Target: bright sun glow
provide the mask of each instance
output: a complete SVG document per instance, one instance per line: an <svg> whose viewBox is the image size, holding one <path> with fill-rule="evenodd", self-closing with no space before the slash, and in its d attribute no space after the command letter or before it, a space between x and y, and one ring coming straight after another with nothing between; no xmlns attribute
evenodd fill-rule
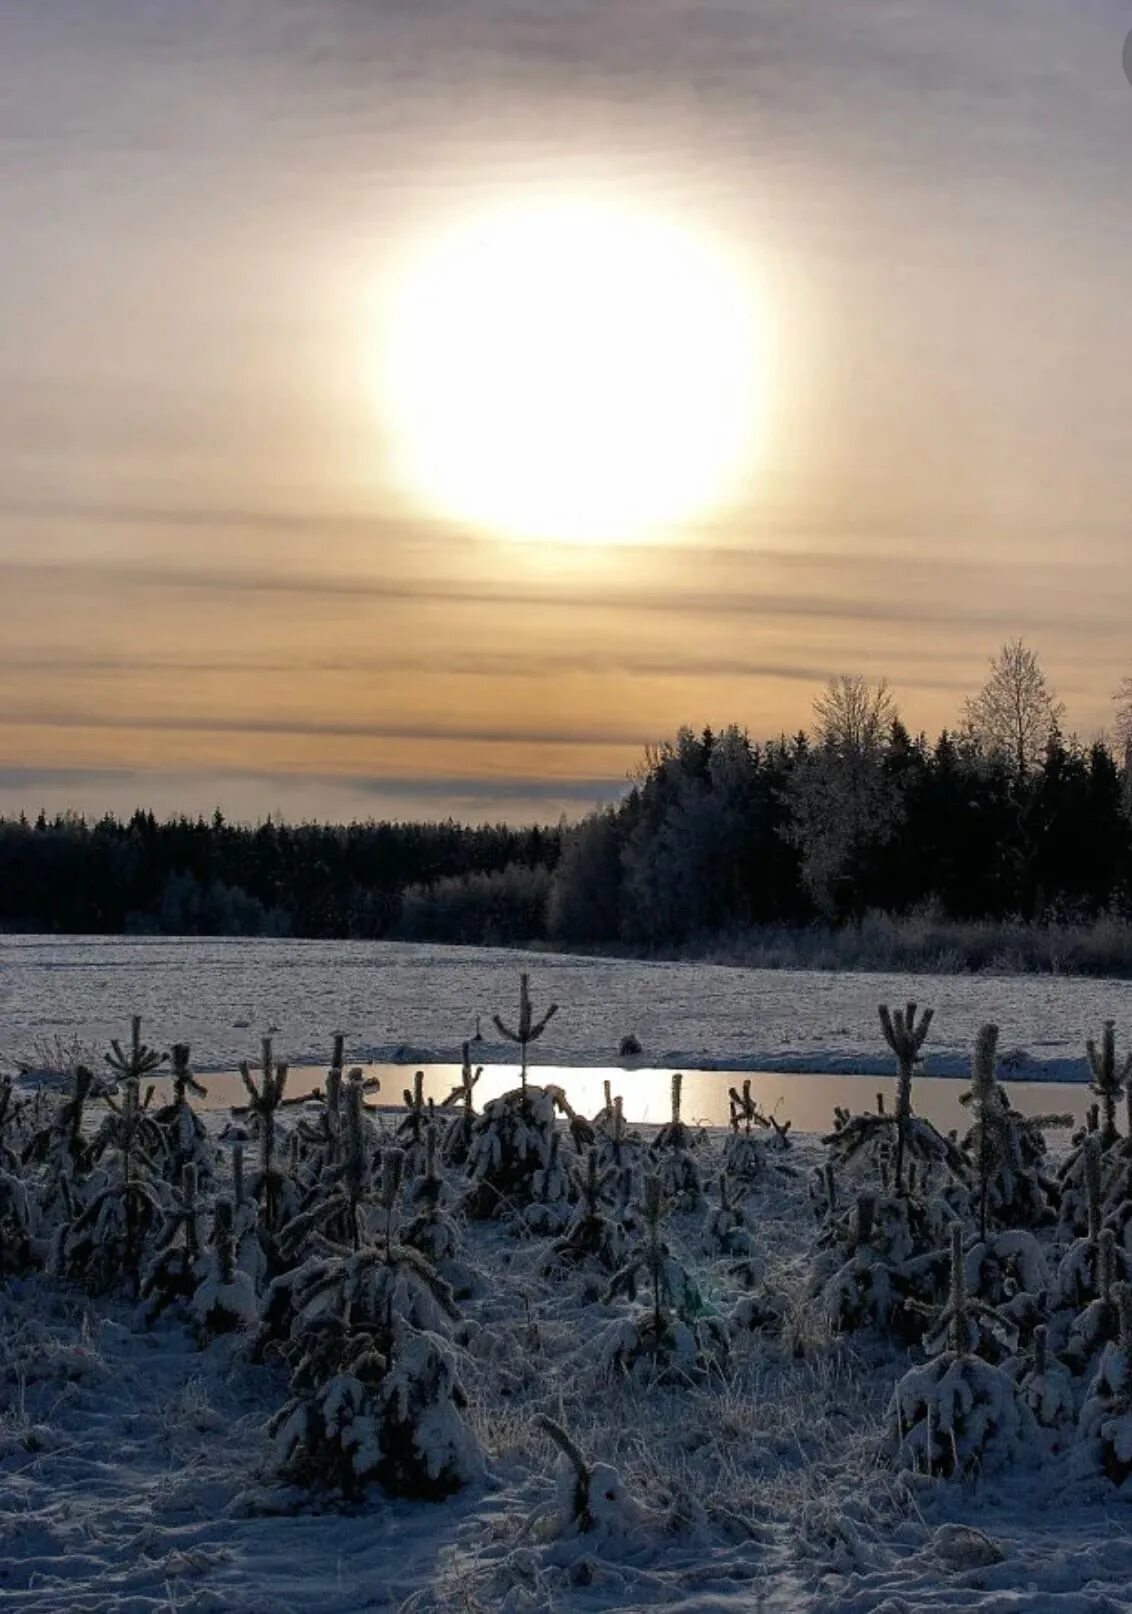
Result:
<svg viewBox="0 0 1132 1614"><path fill-rule="evenodd" d="M413 498L430 511L509 538L600 541L650 536L711 512L736 496L751 466L761 415L764 360L751 285L715 243L663 218L587 199L562 198L497 206L434 236L410 256L388 305L380 404L391 432L394 474Z"/></svg>

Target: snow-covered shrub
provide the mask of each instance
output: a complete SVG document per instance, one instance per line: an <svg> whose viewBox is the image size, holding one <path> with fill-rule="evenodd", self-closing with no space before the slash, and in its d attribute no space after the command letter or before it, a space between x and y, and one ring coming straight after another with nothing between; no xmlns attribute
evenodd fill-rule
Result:
<svg viewBox="0 0 1132 1614"><path fill-rule="evenodd" d="M1030 1410L1039 1426L1062 1438L1071 1427L1075 1416L1075 1399L1072 1379L1064 1367L1049 1353L1046 1325L1038 1325L1033 1334L1031 1363L1019 1380L1019 1395Z"/></svg>
<svg viewBox="0 0 1132 1614"><path fill-rule="evenodd" d="M526 1084L488 1102L474 1123L467 1168L473 1182L464 1207L471 1217L483 1218L508 1214L530 1203L544 1182L542 1175L550 1164L556 1129L556 1109L554 1091Z"/></svg>
<svg viewBox="0 0 1132 1614"><path fill-rule="evenodd" d="M37 1263L35 1236L38 1226L37 1207L18 1168L0 1165L0 1276L24 1273L32 1269Z"/></svg>
<svg viewBox="0 0 1132 1614"><path fill-rule="evenodd" d="M417 1173L424 1164L425 1134L434 1124L432 1101L424 1098L424 1072L418 1069L414 1074L412 1089L403 1089L405 1113L398 1123L395 1132L396 1144L406 1153L406 1170L411 1174Z"/></svg>
<svg viewBox="0 0 1132 1614"><path fill-rule="evenodd" d="M845 1168L867 1167L886 1194L893 1187L896 1156L902 1140L902 1169L908 1191L913 1191L913 1184L922 1189L939 1178L963 1182L966 1164L952 1137L942 1135L931 1122L914 1114L905 1115L902 1125L897 1114L887 1112L882 1094L878 1093L876 1110L853 1115L840 1108L835 1110L834 1131L823 1138L835 1166Z"/></svg>
<svg viewBox="0 0 1132 1614"><path fill-rule="evenodd" d="M275 1060L271 1039L266 1036L262 1042L261 1062L258 1086L248 1061L241 1061L239 1070L248 1098L247 1109L251 1117L253 1132L258 1138L260 1152L259 1167L248 1182L249 1194L259 1205L265 1231L269 1241L298 1210L298 1194L293 1180L279 1165L276 1113L283 1100L288 1068L286 1062Z"/></svg>
<svg viewBox="0 0 1132 1614"><path fill-rule="evenodd" d="M950 1297L931 1338L944 1346L932 1360L907 1372L896 1385L888 1412L887 1456L895 1466L935 1475L950 1476L1007 1465L1033 1449L1036 1428L1032 1414L1009 1373L971 1353L993 1309L967 1296L960 1228L955 1228L952 1235Z"/></svg>
<svg viewBox="0 0 1132 1614"><path fill-rule="evenodd" d="M425 1156L422 1174L409 1188L407 1198L415 1214L402 1230L400 1235L403 1242L419 1250L435 1264L455 1259L460 1246L460 1235L456 1221L446 1208L447 1187L437 1165L437 1129L430 1126L425 1137Z"/></svg>
<svg viewBox="0 0 1132 1614"><path fill-rule="evenodd" d="M647 1285L651 1303L609 1323L595 1337L590 1357L601 1374L619 1371L685 1381L700 1377L725 1358L730 1341L724 1319L708 1312L700 1291L691 1275L671 1254L660 1232L665 1206L660 1177L650 1172L644 1179L644 1237L628 1262L612 1277L606 1300L624 1295L635 1302L643 1284Z"/></svg>
<svg viewBox="0 0 1132 1614"><path fill-rule="evenodd" d="M215 1202L210 1242L197 1265L197 1282L190 1305L202 1338L241 1329L253 1329L258 1322L259 1312L255 1280L251 1272L237 1264L236 1218L231 1200L220 1198Z"/></svg>
<svg viewBox="0 0 1132 1614"><path fill-rule="evenodd" d="M72 1074L72 1091L46 1125L35 1131L23 1149L23 1162L43 1166L47 1187L55 1190L62 1181L74 1186L89 1172L92 1161L92 1144L84 1129L84 1112L89 1099L106 1091L88 1067L78 1064Z"/></svg>
<svg viewBox="0 0 1132 1614"><path fill-rule="evenodd" d="M1117 1486L1123 1486L1132 1472L1132 1286L1122 1282L1114 1290L1119 1319L1118 1340L1107 1345L1081 1411L1078 1426L1075 1465L1079 1472L1101 1472Z"/></svg>
<svg viewBox="0 0 1132 1614"><path fill-rule="evenodd" d="M765 1126L770 1124L759 1110L751 1095L750 1080L746 1080L741 1093L732 1087L729 1093L729 1131L724 1146L724 1170L731 1177L748 1183L757 1181L764 1177L767 1169L763 1142L752 1132L752 1124Z"/></svg>
<svg viewBox="0 0 1132 1614"><path fill-rule="evenodd" d="M1024 1227L1041 1225L1052 1220L1057 1185L1042 1169L1047 1149L1042 1128L1064 1124L1066 1118L1058 1116L1025 1117L1010 1105L1009 1097L996 1078L997 1025L988 1024L981 1027L976 1040L971 1089L960 1098L973 1112L973 1121L962 1146L975 1178L976 1206L980 1238L986 1240L989 1226Z"/></svg>
<svg viewBox="0 0 1132 1614"><path fill-rule="evenodd" d="M1077 1312L1091 1301L1108 1296L1113 1282L1128 1276L1130 1262L1124 1248L1117 1245L1113 1229L1102 1227L1100 1195L1101 1175L1101 1149L1098 1135L1094 1133L1086 1137L1082 1145L1087 1225L1086 1236L1075 1239L1064 1252L1056 1270L1050 1292L1050 1306L1054 1311L1066 1308Z"/></svg>
<svg viewBox="0 0 1132 1614"><path fill-rule="evenodd" d="M175 1181L181 1181L183 1168L190 1164L194 1167L198 1181L204 1183L211 1177L213 1170L213 1154L204 1125L193 1109L188 1096L189 1091L203 1098L207 1091L189 1067L190 1049L187 1044L174 1044L171 1054L172 1101L155 1112L154 1119L161 1130L168 1161L168 1174Z"/></svg>
<svg viewBox="0 0 1132 1614"><path fill-rule="evenodd" d="M187 1163L182 1166L179 1187L172 1190L169 1203L165 1206L165 1221L154 1250L141 1277L140 1290L146 1322L150 1323L169 1307L191 1298L199 1282L199 1266L202 1254L201 1225L202 1214L197 1197L198 1182L195 1164Z"/></svg>
<svg viewBox="0 0 1132 1614"><path fill-rule="evenodd" d="M109 1111L95 1139L92 1153L103 1166L74 1194L64 1180L63 1191L70 1210L58 1242L57 1265L59 1272L97 1291L111 1288L124 1278L136 1295L145 1245L151 1242L163 1220L163 1203L156 1184L162 1137L149 1111L154 1089L150 1086L142 1100L136 1075L123 1079L119 1096L104 1095Z"/></svg>
<svg viewBox="0 0 1132 1614"><path fill-rule="evenodd" d="M1087 1113L1086 1126L1073 1134L1070 1150L1060 1163L1057 1174L1060 1205L1058 1223L1058 1237L1065 1239L1086 1235L1095 1218L1095 1207L1101 1204L1104 1172L1103 1152L1099 1143L1099 1106L1091 1105Z"/></svg>
<svg viewBox="0 0 1132 1614"><path fill-rule="evenodd" d="M388 1213L384 1238L355 1250L321 1239L322 1251L274 1281L268 1300L286 1295L274 1315L289 1317L284 1353L293 1365L292 1398L271 1424L285 1471L309 1482L318 1481L354 1497L368 1480L377 1479L396 1494L439 1498L473 1475L480 1465L479 1446L458 1413L465 1401L448 1336L459 1317L449 1286L423 1254L393 1239L393 1213L404 1160L401 1150L388 1150L383 1164L382 1200Z"/></svg>
<svg viewBox="0 0 1132 1614"><path fill-rule="evenodd" d="M1115 1022L1107 1019L1103 1024L1100 1048L1089 1038L1086 1047L1092 1078L1091 1089L1098 1097L1101 1108L1100 1142L1102 1149L1107 1150L1118 1143L1120 1137L1116 1124L1117 1103L1124 1092L1132 1071L1132 1054L1127 1054L1118 1069L1115 1048Z"/></svg>
<svg viewBox="0 0 1132 1614"><path fill-rule="evenodd" d="M561 1157L561 1136L555 1131L550 1135L545 1162L534 1171L531 1182L531 1201L520 1213L522 1224L533 1233L552 1234L560 1232L566 1226L571 1214L569 1198L571 1187L570 1174Z"/></svg>
<svg viewBox="0 0 1132 1614"><path fill-rule="evenodd" d="M314 1232L339 1243L357 1247L362 1241L362 1210L372 1197L371 1170L373 1131L364 1112L364 1085L360 1068L351 1071L340 1106L340 1117L335 1124L334 1163L326 1164L308 1189L301 1208L279 1227L276 1243L286 1259L294 1261Z"/></svg>
<svg viewBox="0 0 1132 1614"><path fill-rule="evenodd" d="M605 1199L617 1176L614 1167L600 1168L598 1148L592 1146L587 1152L584 1168L575 1167L573 1176L577 1202L572 1218L563 1235L556 1240L543 1263L544 1270L592 1259L608 1271L616 1270L624 1254L624 1234L621 1226L607 1211Z"/></svg>
<svg viewBox="0 0 1132 1614"><path fill-rule="evenodd" d="M703 1248L709 1256L745 1257L753 1253L755 1247L750 1228L741 1202L732 1198L725 1171L718 1181L720 1200L718 1206L709 1209L704 1225Z"/></svg>
<svg viewBox="0 0 1132 1614"><path fill-rule="evenodd" d="M231 1151L232 1177L232 1235L235 1246L235 1265L250 1278L255 1294L260 1293L268 1277L268 1258L261 1238L256 1204L247 1195L244 1170L244 1145L235 1141Z"/></svg>
<svg viewBox="0 0 1132 1614"><path fill-rule="evenodd" d="M553 1509L536 1522L536 1533L547 1540L575 1536L610 1536L620 1541L648 1518L647 1512L626 1490L617 1470L610 1464L588 1462L562 1425L545 1415L537 1415L535 1424L549 1436L561 1455L557 1474L557 1493Z"/></svg>
<svg viewBox="0 0 1132 1614"><path fill-rule="evenodd" d="M831 1217L821 1234L806 1293L809 1304L835 1333L869 1327L896 1334L904 1340L918 1340L924 1332L925 1309L937 1304L946 1284L947 1265L946 1244L952 1220L945 1204L908 1193L901 1196L861 1194L852 1207Z"/></svg>
<svg viewBox="0 0 1132 1614"><path fill-rule="evenodd" d="M693 1153L694 1133L681 1118L682 1073L673 1073L671 1087L671 1120L659 1129L649 1149L650 1169L659 1179L663 1195L677 1209L696 1210L703 1206L703 1192L699 1167Z"/></svg>
<svg viewBox="0 0 1132 1614"><path fill-rule="evenodd" d="M640 1163L643 1147L639 1132L629 1129L625 1121L622 1095L612 1096L594 1121L599 1171L611 1170L618 1174L635 1169Z"/></svg>

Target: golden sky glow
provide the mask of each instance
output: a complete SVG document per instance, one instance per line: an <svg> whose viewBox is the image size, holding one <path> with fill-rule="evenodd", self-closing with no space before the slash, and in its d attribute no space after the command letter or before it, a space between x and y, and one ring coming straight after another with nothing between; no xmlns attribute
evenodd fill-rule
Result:
<svg viewBox="0 0 1132 1614"><path fill-rule="evenodd" d="M689 724L744 722L756 737L798 727L830 674L887 675L913 727L951 723L1000 642L1021 633L1035 646L1081 734L1097 732L1128 666L1132 228L1126 197L1132 99L1120 65L1124 25L1110 8L967 6L780 0L659 8L649 0L543 8L486 0L461 20L450 7L268 0L187 8L0 2L0 160L7 220L0 318L0 808L222 807L235 814L557 816L617 793L644 744Z"/></svg>

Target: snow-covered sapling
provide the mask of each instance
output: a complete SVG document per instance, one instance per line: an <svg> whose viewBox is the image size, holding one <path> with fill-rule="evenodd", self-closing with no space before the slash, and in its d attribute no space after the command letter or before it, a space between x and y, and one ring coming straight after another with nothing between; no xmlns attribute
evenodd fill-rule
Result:
<svg viewBox="0 0 1132 1614"><path fill-rule="evenodd" d="M904 1029L903 1039L898 1037L896 1017L890 1021L893 1033L905 1051L896 1111L886 1109L883 1094L878 1093L875 1111L851 1114L842 1107L836 1107L834 1130L823 1139L835 1164L848 1168L862 1160L868 1161L886 1193L893 1182L895 1163L899 1156L901 1185L896 1194L910 1193L913 1167L922 1192L933 1174L941 1171L947 1179L963 1181L966 1165L952 1137L941 1134L933 1124L911 1111L911 1081L916 1055L912 1045L925 1029L928 1015L909 1033L906 1009L899 1017Z"/></svg>
<svg viewBox="0 0 1132 1614"><path fill-rule="evenodd" d="M141 1041L141 1016L133 1016L131 1022L131 1034L128 1052L124 1051L117 1039L111 1039L111 1052L103 1056L114 1077L120 1080L134 1079L140 1084L143 1079L153 1074L166 1062L168 1055L150 1047Z"/></svg>
<svg viewBox="0 0 1132 1614"><path fill-rule="evenodd" d="M266 1036L262 1042L261 1063L258 1086L248 1061L241 1061L239 1071L249 1099L247 1107L258 1135L260 1154L259 1170L249 1182L249 1192L261 1205L268 1234L276 1233L283 1219L288 1195L288 1177L277 1165L277 1142L276 1113L283 1099L288 1069L286 1062L275 1060L271 1039Z"/></svg>
<svg viewBox="0 0 1132 1614"><path fill-rule="evenodd" d="M201 1211L198 1199L198 1180L196 1166L190 1162L182 1165L179 1186L172 1190L170 1201L165 1211L165 1222L155 1250L142 1276L139 1293L145 1302L145 1320L149 1324L172 1305L189 1300L197 1287L202 1250L201 1229Z"/></svg>
<svg viewBox="0 0 1132 1614"><path fill-rule="evenodd" d="M190 1066L190 1045L179 1043L172 1046L171 1058L172 1101L156 1111L154 1118L163 1133L169 1161L170 1174L174 1180L180 1180L183 1167L192 1163L200 1180L212 1175L212 1154L204 1125L193 1109L189 1097L189 1092L204 1098L208 1091L197 1079Z"/></svg>
<svg viewBox="0 0 1132 1614"><path fill-rule="evenodd" d="M741 1202L732 1198L726 1173L722 1173L718 1180L720 1199L719 1205L708 1212L704 1229L704 1246L707 1254L729 1256L735 1258L750 1256L754 1251L754 1244L748 1222Z"/></svg>
<svg viewBox="0 0 1132 1614"><path fill-rule="evenodd" d="M472 1067L469 1042L464 1042L462 1046L461 1082L448 1096L441 1107L446 1110L458 1105L457 1114L449 1121L444 1135L443 1148L444 1158L453 1164L462 1164L467 1161L471 1148L473 1127L476 1117L474 1102L474 1090L482 1075L483 1066Z"/></svg>
<svg viewBox="0 0 1132 1614"><path fill-rule="evenodd" d="M1091 1089L1098 1097L1101 1107L1100 1141L1102 1149L1107 1150L1119 1141L1119 1132L1116 1123L1117 1106L1132 1074L1132 1053L1128 1054L1118 1066L1115 1049L1115 1023L1107 1019L1103 1024L1100 1046L1092 1039L1087 1040L1086 1049L1092 1076Z"/></svg>
<svg viewBox="0 0 1132 1614"><path fill-rule="evenodd" d="M996 1076L997 1025L986 1024L978 1031L973 1062L971 1087L960 1100L973 1111L973 1123L963 1142L964 1153L971 1162L976 1180L976 1207L980 1238L986 1240L991 1223L1011 1227L1040 1225L1051 1219L1056 1185L1041 1169L1047 1149L1042 1129L1066 1124L1067 1118L1059 1116L1024 1116L1012 1107Z"/></svg>
<svg viewBox="0 0 1132 1614"><path fill-rule="evenodd" d="M520 1088L525 1093L527 1084L528 1066L528 1056L530 1045L541 1037L550 1021L557 1012L559 1006L552 1002L543 1016L536 1020L532 1009L529 992L529 976L522 972L520 979L520 995L518 1023L514 1029L507 1025L498 1014L493 1014L493 1023L504 1038L519 1045L521 1058L520 1075Z"/></svg>
<svg viewBox="0 0 1132 1614"><path fill-rule="evenodd" d="M224 1197L215 1202L210 1243L198 1265L198 1282L193 1293L191 1305L199 1333L205 1338L243 1328L252 1329L259 1318L255 1282L250 1272L237 1264L237 1236L232 1202Z"/></svg>
<svg viewBox="0 0 1132 1614"><path fill-rule="evenodd" d="M432 1124L432 1106L430 1100L427 1104L424 1097L424 1070L417 1070L414 1074L412 1089L403 1089L403 1101L406 1112L397 1125L395 1135L399 1147L406 1151L408 1158L407 1164L410 1172L417 1170L423 1159L425 1129Z"/></svg>
<svg viewBox="0 0 1132 1614"><path fill-rule="evenodd" d="M658 1174L664 1196L680 1208L694 1210L703 1205L702 1184L698 1165L692 1152L694 1138L693 1131L681 1118L683 1074L676 1072L671 1078L671 1120L659 1129L649 1151L653 1170Z"/></svg>
<svg viewBox="0 0 1132 1614"><path fill-rule="evenodd" d="M644 1236L638 1248L611 1280L607 1300L623 1294L635 1301L642 1277L647 1283L651 1304L622 1319L611 1322L599 1334L594 1346L600 1372L642 1370L685 1381L703 1374L726 1354L729 1342L727 1329L721 1318L707 1314L698 1286L684 1267L671 1256L660 1229L666 1206L659 1176L651 1171L644 1177Z"/></svg>
<svg viewBox="0 0 1132 1614"><path fill-rule="evenodd" d="M883 1033L889 1046L897 1056L898 1080L895 1123L896 1135L894 1166L894 1188L897 1195L905 1193L905 1160L912 1113L911 1097L913 1077L922 1047L932 1022L934 1011L930 1008L924 1011L917 1026L916 1019L917 1005L909 1001L905 1008L890 1013L888 1006L882 1003L878 1010Z"/></svg>
<svg viewBox="0 0 1132 1614"><path fill-rule="evenodd" d="M1102 1472L1117 1486L1123 1486L1132 1472L1132 1285L1120 1283L1114 1292L1119 1319L1118 1340L1106 1346L1097 1372L1091 1384L1079 1418L1076 1468L1081 1472Z"/></svg>
<svg viewBox="0 0 1132 1614"><path fill-rule="evenodd" d="M457 1255L460 1239L457 1223L444 1207L446 1186L438 1165L437 1128L431 1125L425 1133L425 1159L422 1173L410 1186L407 1198L415 1213L401 1232L402 1241L419 1250L435 1263L451 1260Z"/></svg>
<svg viewBox="0 0 1132 1614"><path fill-rule="evenodd" d="M565 1232L554 1244L545 1266L567 1265L592 1258L610 1272L617 1268L623 1256L624 1236L621 1225L608 1214L605 1200L616 1178L616 1170L611 1166L601 1167L597 1148L590 1147L583 1166L574 1168L573 1179L578 1201L571 1221Z"/></svg>
<svg viewBox="0 0 1132 1614"><path fill-rule="evenodd" d="M93 1152L96 1161L109 1157L109 1166L98 1179L91 1179L91 1195L77 1208L65 1182L64 1193L72 1202L72 1216L59 1241L58 1264L63 1275L80 1279L94 1289L110 1289L122 1276L126 1278L133 1293L137 1294L143 1250L161 1223L164 1209L156 1185L162 1135L148 1109L154 1092L150 1086L142 1100L137 1076L124 1078L119 1095L104 1095L110 1111L95 1138Z"/></svg>
<svg viewBox="0 0 1132 1614"><path fill-rule="evenodd" d="M1007 1372L971 1353L990 1308L968 1296L965 1281L961 1230L957 1226L952 1234L950 1295L935 1334L944 1347L932 1360L905 1373L896 1386L889 1409L888 1455L895 1466L937 1475L954 1476L1002 1465L1020 1457L1033 1442L1035 1429L1032 1413Z"/></svg>
<svg viewBox="0 0 1132 1614"><path fill-rule="evenodd" d="M33 1162L45 1166L48 1183L55 1184L64 1179L72 1185L90 1170L92 1145L84 1130L84 1116L86 1103L96 1089L96 1078L88 1067L79 1065L74 1068L72 1093L63 1102L48 1124L35 1131L23 1151L23 1163Z"/></svg>
<svg viewBox="0 0 1132 1614"><path fill-rule="evenodd" d="M598 1161L601 1170L608 1168L618 1173L631 1168L639 1162L642 1147L639 1133L628 1128L625 1121L622 1095L615 1095L595 1123L597 1137Z"/></svg>
<svg viewBox="0 0 1132 1614"><path fill-rule="evenodd" d="M1047 1327L1043 1324L1036 1327L1033 1334L1031 1363L1019 1381L1019 1396L1029 1408L1039 1426L1060 1436L1068 1429L1075 1414L1075 1401L1072 1378L1049 1352Z"/></svg>

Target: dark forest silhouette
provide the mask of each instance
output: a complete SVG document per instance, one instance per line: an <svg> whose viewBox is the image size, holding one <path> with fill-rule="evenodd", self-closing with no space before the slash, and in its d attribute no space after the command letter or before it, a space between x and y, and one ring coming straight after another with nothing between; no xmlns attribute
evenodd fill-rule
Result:
<svg viewBox="0 0 1132 1614"><path fill-rule="evenodd" d="M853 929L868 915L929 916L926 922L1015 921L1024 926L1077 923L1132 913L1132 837L1127 769L1104 741L1082 745L1052 729L1027 749L976 727L973 702L963 731L934 741L908 734L884 686L840 678L818 700L813 732L758 744L738 727L681 731L674 740L648 750L623 799L569 827L465 827L452 823L375 823L236 826L221 818L157 821L150 811L89 823L77 815L0 821L0 925L7 929L75 933L255 934L313 937L398 937L467 943L541 942L664 951L751 927L824 926L828 935Z"/></svg>

